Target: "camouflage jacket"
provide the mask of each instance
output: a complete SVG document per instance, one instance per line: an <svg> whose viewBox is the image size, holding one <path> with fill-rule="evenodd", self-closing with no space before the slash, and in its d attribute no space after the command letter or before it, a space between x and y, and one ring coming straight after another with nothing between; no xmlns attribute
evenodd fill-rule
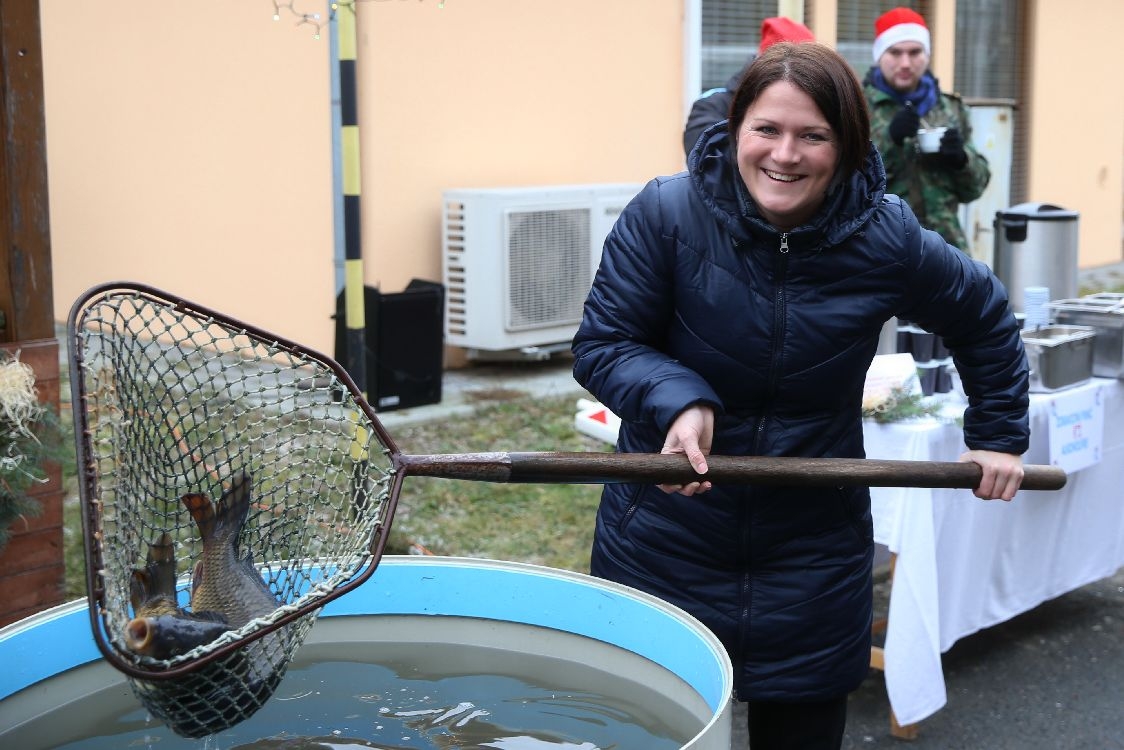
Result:
<svg viewBox="0 0 1124 750"><path fill-rule="evenodd" d="M914 138L907 138L900 146L894 143L888 133L888 125L901 105L891 97L868 82L863 85L871 113L871 136L883 159L887 176L887 193L897 194L907 201L923 225L936 231L949 243L961 249L967 250L966 239L958 218L959 205L979 198L988 184L990 172L986 158L971 145L972 133L968 108L957 94L941 93L937 103L923 118L930 127L957 127L964 139L968 162L964 168L954 171L931 156L917 153Z"/></svg>

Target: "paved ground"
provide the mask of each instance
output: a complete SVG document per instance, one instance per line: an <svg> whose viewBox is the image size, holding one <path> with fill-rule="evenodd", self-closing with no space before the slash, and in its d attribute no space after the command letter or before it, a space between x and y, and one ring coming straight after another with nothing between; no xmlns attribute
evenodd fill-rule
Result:
<svg viewBox="0 0 1124 750"><path fill-rule="evenodd" d="M889 731L889 712L882 675L875 670L850 700L848 724L843 747L849 750L1109 750L1124 748L1124 569L1112 577L1063 595L1011 620L960 640L943 658L948 705L920 724L918 739L908 742L893 738ZM742 710L735 713L734 749L748 748ZM876 587L884 602L885 586Z"/></svg>
<svg viewBox="0 0 1124 750"><path fill-rule="evenodd" d="M379 419L392 435L395 426L414 422L469 415L480 406L529 395L536 397L573 396L575 403L579 397L592 398L575 381L572 374L572 358L567 355L544 361L478 363L459 369L444 371L442 381L442 398L440 403L378 413Z"/></svg>

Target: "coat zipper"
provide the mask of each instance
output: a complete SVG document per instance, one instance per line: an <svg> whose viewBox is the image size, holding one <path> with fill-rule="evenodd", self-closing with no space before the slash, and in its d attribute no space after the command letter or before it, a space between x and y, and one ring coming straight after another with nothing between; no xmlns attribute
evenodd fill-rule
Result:
<svg viewBox="0 0 1124 750"><path fill-rule="evenodd" d="M783 232L780 237L779 255L776 260L776 285L774 315L774 335L773 348L774 354L770 365L769 386L767 393L767 402L771 401L772 396L775 391L780 371L777 352L783 339L783 333L785 314L784 287L786 282L787 258L789 251L788 232ZM759 453L761 446L761 438L770 412L768 408L761 414L756 428L755 453Z"/></svg>
<svg viewBox="0 0 1124 750"><path fill-rule="evenodd" d="M788 233L784 231L780 238L779 254L776 261L777 273L774 320L774 351L778 351L780 343L783 338L783 323L785 315L784 288L789 250ZM741 634L738 647L738 663L742 661L750 636L749 629L752 594L752 578L748 569L743 573L742 588L742 610L739 630ZM760 416L756 429L754 453L759 454L764 430L769 414L768 407ZM750 544L751 521L743 518L742 527L744 536L743 545L747 555L747 564L752 567ZM775 389L780 369L775 355L770 367L769 402ZM750 514L748 507L743 507L742 513Z"/></svg>

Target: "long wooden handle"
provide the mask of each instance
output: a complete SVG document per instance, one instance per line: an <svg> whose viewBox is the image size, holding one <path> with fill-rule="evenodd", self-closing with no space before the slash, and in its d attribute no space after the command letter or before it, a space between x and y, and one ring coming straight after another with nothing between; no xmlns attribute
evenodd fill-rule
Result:
<svg viewBox="0 0 1124 750"><path fill-rule="evenodd" d="M704 478L696 474L684 454L647 454L580 452L498 452L465 454L397 455L396 465L408 475L506 483L656 483L683 484L703 478L715 483L730 483L816 487L841 486L954 488L976 489L982 476L982 469L976 463L861 459L735 456L707 456L708 471ZM1059 490L1066 484L1066 473L1058 467L1026 464L1021 488L1025 490Z"/></svg>

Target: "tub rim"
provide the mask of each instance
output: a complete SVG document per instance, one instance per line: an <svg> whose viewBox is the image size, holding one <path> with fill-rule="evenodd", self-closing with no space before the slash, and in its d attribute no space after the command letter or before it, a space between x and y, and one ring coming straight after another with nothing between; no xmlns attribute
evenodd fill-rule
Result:
<svg viewBox="0 0 1124 750"><path fill-rule="evenodd" d="M386 555L370 579L346 595L328 603L320 616L403 614L472 617L550 628L596 639L642 656L680 677L696 691L717 717L731 701L733 676L729 656L716 636L693 616L666 601L627 586L585 574L527 563L462 557ZM37 613L0 629L0 654L11 650L15 658L3 660L7 668L0 671L0 699L74 668L103 658L90 632L87 599L77 599ZM625 620L638 627L621 628L613 625ZM588 597L583 606L573 606L578 596ZM435 596L435 586L441 587L440 596ZM74 629L80 623L81 638Z"/></svg>

